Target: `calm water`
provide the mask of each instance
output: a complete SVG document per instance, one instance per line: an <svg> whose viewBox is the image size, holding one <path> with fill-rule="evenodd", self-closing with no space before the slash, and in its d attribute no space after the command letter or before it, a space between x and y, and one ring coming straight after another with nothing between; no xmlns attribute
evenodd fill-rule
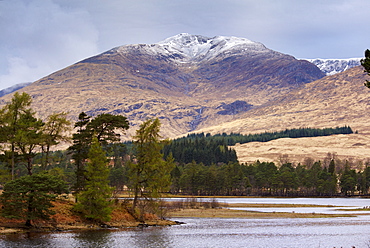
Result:
<svg viewBox="0 0 370 248"><path fill-rule="evenodd" d="M354 218L299 219L231 219L175 218L187 224L169 227L132 228L121 230L87 231L76 232L42 233L23 234L0 236L0 247L225 247L344 247L370 247L370 216L362 216ZM343 199L338 198L332 199L316 199L300 198L292 199L250 198L234 198L226 199L222 198L217 200L232 203L293 203L297 204L304 203L325 205L329 204L338 206L357 207L370 206L370 199L351 198ZM316 212L334 211L334 208L319 208ZM307 210L294 208L294 211L298 212ZM270 211L266 209L257 209L261 211ZM277 212L282 209L276 208Z"/></svg>

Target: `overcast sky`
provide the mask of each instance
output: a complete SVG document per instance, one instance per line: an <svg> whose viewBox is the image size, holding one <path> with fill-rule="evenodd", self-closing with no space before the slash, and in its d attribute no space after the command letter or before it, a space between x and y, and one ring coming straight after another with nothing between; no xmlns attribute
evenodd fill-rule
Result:
<svg viewBox="0 0 370 248"><path fill-rule="evenodd" d="M120 45L143 43L155 43L180 33L188 33L213 37L218 35L242 37L265 44L268 48L300 58L345 58L362 57L365 49L370 48L370 29L369 22L370 0L364 0L0 0L0 90L18 83L35 81L49 74L88 57L98 54Z"/></svg>

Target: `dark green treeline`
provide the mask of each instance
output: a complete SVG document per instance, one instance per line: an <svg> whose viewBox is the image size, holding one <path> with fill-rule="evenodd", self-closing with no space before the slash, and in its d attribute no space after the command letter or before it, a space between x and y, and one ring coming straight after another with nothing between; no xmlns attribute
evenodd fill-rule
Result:
<svg viewBox="0 0 370 248"><path fill-rule="evenodd" d="M175 194L202 196L213 196L217 195L234 196L284 196L288 197L321 196L337 196L368 195L370 186L370 167L360 161L340 160L332 156L320 161L309 159L301 164L296 164L284 162L278 165L272 162L257 162L249 164L242 164L235 162L213 164L208 166L201 163L177 163L171 174L171 186L169 192ZM117 192L124 190L129 183L128 170L125 164L127 153L121 149L113 149L107 155L111 158L109 166L110 170L109 182ZM66 152L51 152L50 158L51 164L50 173L64 179L71 187L76 180L74 175L75 166L71 161L71 156ZM35 174L42 168L35 167ZM26 170L17 173L26 174ZM38 155L35 160L38 161Z"/></svg>
<svg viewBox="0 0 370 248"><path fill-rule="evenodd" d="M281 138L294 138L309 137L326 136L338 134L353 134L353 130L348 126L343 127L329 128L320 129L316 128L307 128L287 129L283 131L275 132L268 132L257 134L252 134L244 135L236 133L226 134L227 133L213 135L201 133L197 134L190 134L185 137L179 138L172 141L168 144L164 146L163 153L166 158L171 152L176 162L181 163L190 163L193 161L206 165L210 165L216 163L220 163L237 162L237 156L235 150L228 147L239 143L241 144L251 142L265 142Z"/></svg>
<svg viewBox="0 0 370 248"><path fill-rule="evenodd" d="M191 163L183 165L178 165L172 172L172 182L171 193L177 194L198 195L216 195L239 196L347 196L356 194L360 194L364 195L368 194L370 183L370 167L358 171L351 169L347 161L337 167L334 160L331 160L328 166L324 166L318 161L308 166L299 164L295 166L291 163L285 163L278 167L272 162L257 162L248 165L231 162L227 164L206 166L202 164Z"/></svg>

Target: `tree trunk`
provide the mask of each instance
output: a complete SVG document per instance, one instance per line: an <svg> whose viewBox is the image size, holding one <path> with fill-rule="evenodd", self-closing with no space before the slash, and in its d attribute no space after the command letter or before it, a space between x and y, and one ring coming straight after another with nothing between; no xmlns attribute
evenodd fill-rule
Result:
<svg viewBox="0 0 370 248"><path fill-rule="evenodd" d="M134 212L137 205L138 195L139 188L137 184L135 187L135 189L133 203L132 209L133 211Z"/></svg>
<svg viewBox="0 0 370 248"><path fill-rule="evenodd" d="M25 225L28 227L31 227L32 226L30 216L32 212L32 208L31 206L33 202L33 198L32 196L29 198L27 210L26 221ZM31 190L31 195L34 191L35 190Z"/></svg>
<svg viewBox="0 0 370 248"><path fill-rule="evenodd" d="M25 226L30 227L32 226L31 221L32 220L27 219L25 225Z"/></svg>
<svg viewBox="0 0 370 248"><path fill-rule="evenodd" d="M47 171L49 164L49 159L50 147L51 146L47 145L45 157L45 168Z"/></svg>
<svg viewBox="0 0 370 248"><path fill-rule="evenodd" d="M16 179L15 178L15 148L13 142L12 145L11 150L12 148L11 155L11 170L12 180Z"/></svg>
<svg viewBox="0 0 370 248"><path fill-rule="evenodd" d="M33 158L29 157L27 159L27 165L28 175L32 175L32 159Z"/></svg>

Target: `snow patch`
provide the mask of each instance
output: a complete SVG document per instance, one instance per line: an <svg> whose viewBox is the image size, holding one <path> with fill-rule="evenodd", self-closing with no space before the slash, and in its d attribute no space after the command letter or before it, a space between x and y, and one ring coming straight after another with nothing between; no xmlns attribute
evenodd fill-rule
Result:
<svg viewBox="0 0 370 248"><path fill-rule="evenodd" d="M317 58L319 59L305 59L308 61L314 64L322 71L328 75L333 75L337 73L339 73L356 66L360 65L360 62L361 58L338 59L321 59Z"/></svg>
<svg viewBox="0 0 370 248"><path fill-rule="evenodd" d="M252 52L254 53L270 51L263 44L243 38L221 36L217 36L212 38L198 35L191 35L186 33L182 33L166 39L155 44L145 45L144 44L123 46L116 48L116 51L124 53L129 49L137 49L148 54L155 55L163 55L171 59L180 63L194 62L198 62L214 58L223 53L244 54Z"/></svg>

